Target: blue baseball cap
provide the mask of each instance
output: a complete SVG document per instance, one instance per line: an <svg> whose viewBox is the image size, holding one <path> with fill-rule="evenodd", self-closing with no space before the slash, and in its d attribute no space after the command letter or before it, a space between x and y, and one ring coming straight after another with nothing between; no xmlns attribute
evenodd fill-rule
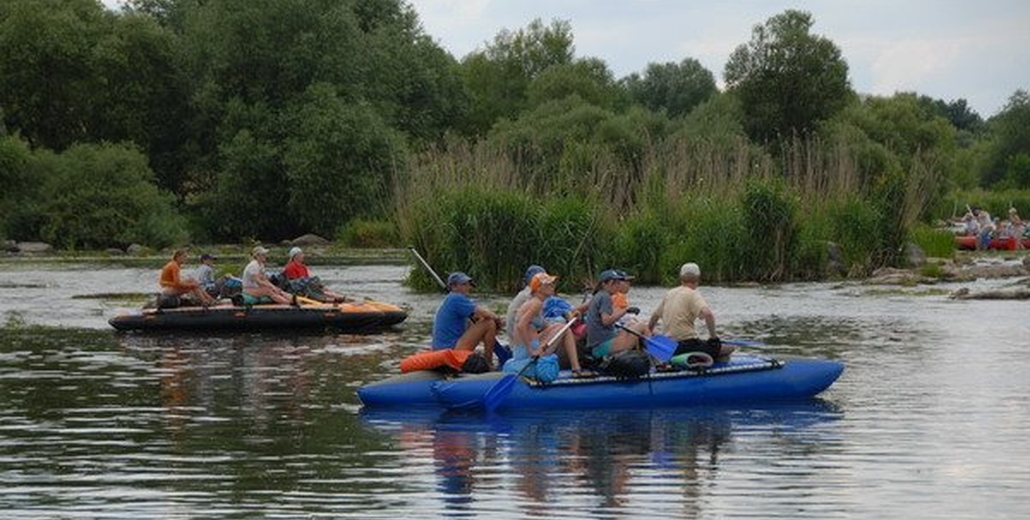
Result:
<svg viewBox="0 0 1030 520"><path fill-rule="evenodd" d="M619 271L612 269L608 269L601 272L599 276L599 282L602 283L606 282L610 280L622 280L624 279L622 275Z"/></svg>
<svg viewBox="0 0 1030 520"><path fill-rule="evenodd" d="M616 274L620 277L616 279L628 281L635 279L635 276L629 274L625 271L621 270L616 270Z"/></svg>
<svg viewBox="0 0 1030 520"><path fill-rule="evenodd" d="M527 268L524 277L524 283L528 284L536 274L547 271L544 268L538 265L532 265Z"/></svg>
<svg viewBox="0 0 1030 520"><path fill-rule="evenodd" d="M447 280L447 284L449 287L455 285L467 283L475 285L471 277L463 272L454 272L449 275Z"/></svg>

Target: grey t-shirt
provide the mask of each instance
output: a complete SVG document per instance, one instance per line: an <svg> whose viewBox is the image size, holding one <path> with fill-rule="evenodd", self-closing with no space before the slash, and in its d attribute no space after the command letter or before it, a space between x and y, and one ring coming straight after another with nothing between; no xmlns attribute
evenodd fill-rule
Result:
<svg viewBox="0 0 1030 520"><path fill-rule="evenodd" d="M601 314L613 314L613 304L611 296L607 291L602 290L595 294L590 303L587 310L585 319L587 327L587 346L591 349L616 335L614 324L610 326L605 326L602 321Z"/></svg>
<svg viewBox="0 0 1030 520"><path fill-rule="evenodd" d="M506 315L506 331L510 341L514 343L515 339L516 317L517 312L521 305L527 301L531 296L530 288L527 286L517 294L509 304Z"/></svg>

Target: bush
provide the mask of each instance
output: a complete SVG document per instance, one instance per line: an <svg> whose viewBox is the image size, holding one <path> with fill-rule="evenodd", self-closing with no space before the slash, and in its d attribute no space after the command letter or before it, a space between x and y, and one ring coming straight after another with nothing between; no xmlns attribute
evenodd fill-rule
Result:
<svg viewBox="0 0 1030 520"><path fill-rule="evenodd" d="M187 241L185 221L174 209L172 196L158 189L154 182L154 175L147 165L145 157L133 148L120 145L103 144L99 145L75 145L59 156L45 151L37 157L37 164L42 181L37 213L23 216L30 221L39 222L39 238L64 249L124 247L134 242L161 248Z"/></svg>
<svg viewBox="0 0 1030 520"><path fill-rule="evenodd" d="M748 257L750 261L745 270L745 276L750 279L762 281L779 281L790 277L790 267L796 262L798 226L795 215L796 202L792 200L783 184L775 181L759 180L750 182L745 189L741 200L741 204L746 224L745 248L749 251Z"/></svg>
<svg viewBox="0 0 1030 520"><path fill-rule="evenodd" d="M913 227L910 231L910 239L924 251L928 257L949 258L954 257L956 248L954 235L950 230L934 228L925 224L921 224Z"/></svg>
<svg viewBox="0 0 1030 520"><path fill-rule="evenodd" d="M337 240L346 247L365 248L375 248L400 247L401 241L397 227L392 222L384 221L375 221L360 219L354 219L340 227L336 234Z"/></svg>
<svg viewBox="0 0 1030 520"><path fill-rule="evenodd" d="M828 205L825 218L828 220L831 232L829 239L838 244L845 267L850 274L861 275L870 273L877 267L878 249L881 242L881 217L871 203L857 197L852 197Z"/></svg>

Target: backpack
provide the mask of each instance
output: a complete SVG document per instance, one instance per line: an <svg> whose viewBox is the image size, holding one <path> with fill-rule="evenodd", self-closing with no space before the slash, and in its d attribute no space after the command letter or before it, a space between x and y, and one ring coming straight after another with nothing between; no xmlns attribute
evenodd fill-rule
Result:
<svg viewBox="0 0 1030 520"><path fill-rule="evenodd" d="M626 350L611 355L604 358L598 367L598 370L610 376L620 379L633 379L641 377L649 373L651 368L651 361L649 356L646 352L638 350Z"/></svg>
<svg viewBox="0 0 1030 520"><path fill-rule="evenodd" d="M477 352L474 352L467 357L461 366L461 372L475 374L484 373L490 371L490 367L484 355Z"/></svg>

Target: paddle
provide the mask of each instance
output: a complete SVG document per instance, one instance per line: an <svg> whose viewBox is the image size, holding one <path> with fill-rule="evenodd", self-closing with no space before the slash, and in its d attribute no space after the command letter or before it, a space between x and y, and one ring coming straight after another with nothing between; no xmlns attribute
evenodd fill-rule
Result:
<svg viewBox="0 0 1030 520"><path fill-rule="evenodd" d="M656 358L659 362L663 363L668 362L677 349L678 343L675 339L668 336L657 335L648 337L641 334L621 324L617 324L618 327L636 336L644 341L647 352Z"/></svg>
<svg viewBox="0 0 1030 520"><path fill-rule="evenodd" d="M535 366L540 356L548 354L557 341L562 338L571 326L576 322L578 318L573 317L547 342L540 355L536 356L528 363L516 374L507 373L486 391L482 399L482 406L488 412L492 412L507 396L511 391L515 383L531 366Z"/></svg>
<svg viewBox="0 0 1030 520"><path fill-rule="evenodd" d="M445 292L449 292L447 285L443 280L432 268L428 263L418 252L414 247L409 247L410 250L421 265L433 278Z"/></svg>

